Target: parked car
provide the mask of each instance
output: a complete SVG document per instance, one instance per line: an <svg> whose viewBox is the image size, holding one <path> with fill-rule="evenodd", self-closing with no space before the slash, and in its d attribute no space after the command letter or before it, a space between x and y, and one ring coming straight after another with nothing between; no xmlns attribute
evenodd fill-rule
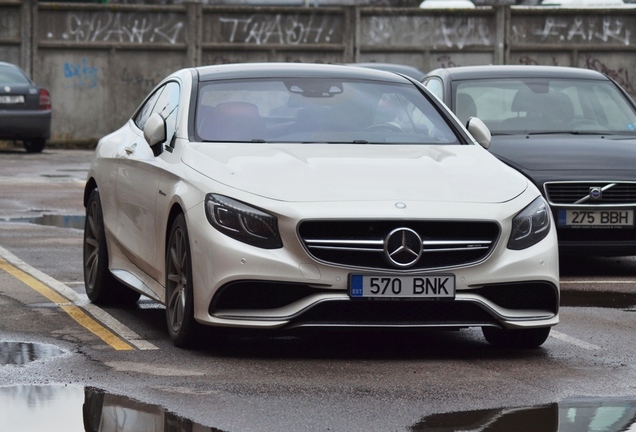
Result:
<svg viewBox="0 0 636 432"><path fill-rule="evenodd" d="M606 8L608 7L612 8L617 7L632 7L633 5L628 4L621 0L541 0L541 6L556 6L566 8L575 8L598 7Z"/></svg>
<svg viewBox="0 0 636 432"><path fill-rule="evenodd" d="M196 340L201 325L267 330L307 328L400 329L481 327L487 340L496 346L535 347L543 343L558 320L559 294L557 235L544 198L530 181L492 156L470 136L488 144L488 131L478 119L469 124L470 135L443 104L428 93L419 82L388 72L334 65L269 63L210 66L180 70L161 81L124 126L99 141L87 180L85 194L84 272L87 295L93 303L134 303L141 293L166 305L167 330L176 346L186 346Z"/></svg>
<svg viewBox="0 0 636 432"><path fill-rule="evenodd" d="M357 63L350 63L347 65L353 66L362 67L393 72L400 73L413 78L420 81L424 78L425 74L424 72L413 66L395 63L362 62Z"/></svg>
<svg viewBox="0 0 636 432"><path fill-rule="evenodd" d="M425 0L420 3L419 7L423 9L474 9L475 5L472 1L468 0Z"/></svg>
<svg viewBox="0 0 636 432"><path fill-rule="evenodd" d="M24 71L14 64L4 62L0 62L0 139L5 140L22 141L27 153L40 152L45 148L46 140L50 138L51 130L51 96L47 90L35 84Z"/></svg>
<svg viewBox="0 0 636 432"><path fill-rule="evenodd" d="M636 210L636 171L633 164L636 159L636 106L628 94L616 83L601 73L579 68L536 66L476 66L432 70L424 80L425 85L449 106L464 123L473 115L483 120L493 135L489 151L531 179L542 192L550 204L557 227L561 252L571 254L618 256L636 254L636 230L634 224L634 214Z"/></svg>

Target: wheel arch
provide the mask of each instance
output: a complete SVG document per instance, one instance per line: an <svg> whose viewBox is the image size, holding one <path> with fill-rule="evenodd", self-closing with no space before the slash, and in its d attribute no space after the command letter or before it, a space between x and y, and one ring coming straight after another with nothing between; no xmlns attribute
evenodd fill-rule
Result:
<svg viewBox="0 0 636 432"><path fill-rule="evenodd" d="M97 184L94 178L89 178L84 189L83 204L85 208L87 206L90 195L94 189L97 189Z"/></svg>
<svg viewBox="0 0 636 432"><path fill-rule="evenodd" d="M170 233L175 220L177 216L181 214L185 215L185 212L182 207L180 203L175 203L171 206L166 225L166 229L164 235L164 244L167 252L169 240Z"/></svg>

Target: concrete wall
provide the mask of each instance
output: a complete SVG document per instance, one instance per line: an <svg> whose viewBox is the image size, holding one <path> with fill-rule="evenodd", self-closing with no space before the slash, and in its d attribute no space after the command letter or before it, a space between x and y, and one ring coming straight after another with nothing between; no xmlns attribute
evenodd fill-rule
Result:
<svg viewBox="0 0 636 432"><path fill-rule="evenodd" d="M630 74L636 63L631 30L636 28L636 9L598 10L571 10L535 7L486 7L463 11L439 11L414 8L385 8L352 6L330 7L281 7L209 6L196 1L167 6L38 2L34 0L0 0L0 59L19 64L52 93L54 114L52 142L92 142L123 124L150 90L165 76L176 69L203 64L267 61L339 63L344 62L371 61L409 64L425 71L438 67L481 64L552 64L592 68L610 75L635 96L636 90Z"/></svg>

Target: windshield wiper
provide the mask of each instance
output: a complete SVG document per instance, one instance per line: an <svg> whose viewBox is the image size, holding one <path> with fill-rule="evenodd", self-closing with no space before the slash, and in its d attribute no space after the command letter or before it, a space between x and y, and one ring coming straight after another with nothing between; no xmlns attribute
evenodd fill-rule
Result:
<svg viewBox="0 0 636 432"><path fill-rule="evenodd" d="M597 131L585 131L563 130L557 130L553 131L533 131L535 132L528 131L521 134L528 135L557 135L561 134L578 135L607 135L612 133Z"/></svg>

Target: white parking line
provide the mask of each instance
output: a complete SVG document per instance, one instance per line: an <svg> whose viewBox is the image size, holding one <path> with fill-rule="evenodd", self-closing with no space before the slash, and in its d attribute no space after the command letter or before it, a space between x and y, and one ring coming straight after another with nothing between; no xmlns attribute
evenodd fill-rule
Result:
<svg viewBox="0 0 636 432"><path fill-rule="evenodd" d="M579 284L636 284L636 280L625 280L615 281L617 280L612 281L612 280L607 281L603 280L583 280L565 281L561 280L559 285L570 284L574 284L572 285Z"/></svg>
<svg viewBox="0 0 636 432"><path fill-rule="evenodd" d="M589 350L601 350L602 348L598 346L584 341L565 334L552 329L549 335L554 338L581 348Z"/></svg>
<svg viewBox="0 0 636 432"><path fill-rule="evenodd" d="M113 317L100 308L89 302L85 299L81 299L75 291L67 286L23 261L0 246L0 257L10 264L38 280L71 302L76 306L82 308L118 336L135 347L140 350L155 350L159 348L144 339Z"/></svg>

